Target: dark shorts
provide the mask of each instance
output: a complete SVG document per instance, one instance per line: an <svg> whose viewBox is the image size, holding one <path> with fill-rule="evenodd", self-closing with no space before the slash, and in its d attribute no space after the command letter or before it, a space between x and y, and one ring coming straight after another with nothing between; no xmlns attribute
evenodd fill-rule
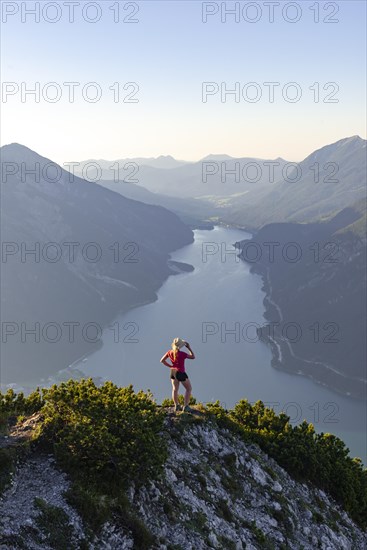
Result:
<svg viewBox="0 0 367 550"><path fill-rule="evenodd" d="M182 382L188 379L188 376L186 372L180 372L175 369L171 369L171 373L170 377L171 379L175 379L181 382Z"/></svg>

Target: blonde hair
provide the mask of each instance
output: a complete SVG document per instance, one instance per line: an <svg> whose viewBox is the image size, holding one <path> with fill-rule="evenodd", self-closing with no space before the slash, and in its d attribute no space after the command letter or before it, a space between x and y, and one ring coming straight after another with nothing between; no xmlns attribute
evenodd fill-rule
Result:
<svg viewBox="0 0 367 550"><path fill-rule="evenodd" d="M186 342L180 338L175 338L172 343L171 346L172 350L173 350L174 359L176 362L178 354L180 348L184 346Z"/></svg>
<svg viewBox="0 0 367 550"><path fill-rule="evenodd" d="M172 343L172 347L171 345L173 351L174 361L178 360L177 359L178 354L179 350L179 348L176 344Z"/></svg>

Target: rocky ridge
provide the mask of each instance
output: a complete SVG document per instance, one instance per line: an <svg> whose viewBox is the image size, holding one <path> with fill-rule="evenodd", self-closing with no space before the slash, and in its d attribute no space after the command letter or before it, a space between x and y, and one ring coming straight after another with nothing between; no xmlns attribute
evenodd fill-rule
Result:
<svg viewBox="0 0 367 550"><path fill-rule="evenodd" d="M167 440L169 453L162 477L141 488L130 486L128 496L130 505L155 542L148 548L164 550L244 549L249 550L261 549L348 550L367 548L367 536L327 494L311 485L299 483L254 444L245 443L230 431L207 422L182 416L166 415L164 436ZM143 548L134 539L133 534L118 521L107 521L100 532L92 535L64 495L72 487L67 475L59 470L52 455L44 455L35 451L18 464L10 485L4 492L0 504L0 549L26 548L31 550L69 548L114 549ZM35 429L34 421L29 430Z"/></svg>

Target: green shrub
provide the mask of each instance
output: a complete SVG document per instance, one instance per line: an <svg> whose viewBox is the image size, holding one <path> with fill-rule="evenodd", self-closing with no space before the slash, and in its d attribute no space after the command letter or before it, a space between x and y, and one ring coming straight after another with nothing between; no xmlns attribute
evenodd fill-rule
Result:
<svg viewBox="0 0 367 550"><path fill-rule="evenodd" d="M38 388L27 397L25 398L23 392L15 393L13 389L9 389L5 394L0 391L0 418L5 418L10 416L23 415L30 415L40 410L44 403L41 390Z"/></svg>
<svg viewBox="0 0 367 550"><path fill-rule="evenodd" d="M66 499L69 504L78 511L80 515L83 519L87 526L91 527L93 532L97 532L103 525L107 521L111 518L111 511L114 501L113 497L105 495L101 489L101 487L96 487L92 484L79 483L75 480L69 489L65 494Z"/></svg>
<svg viewBox="0 0 367 550"><path fill-rule="evenodd" d="M63 509L49 504L42 499L36 497L35 501L35 505L38 509L40 513L35 520L37 525L45 536L48 543L54 550L68 550L72 547L73 529L69 523L69 518Z"/></svg>
<svg viewBox="0 0 367 550"><path fill-rule="evenodd" d="M16 468L16 464L20 461L24 460L31 451L31 447L27 441L18 445L11 445L1 448L0 449L0 496L6 488L11 480L11 476L14 472Z"/></svg>
<svg viewBox="0 0 367 550"><path fill-rule="evenodd" d="M33 392L26 398L22 392L16 394L13 389L9 389L5 394L0 391L0 435L8 435L10 425L15 424L23 419L27 416L39 411L43 405L43 401L41 392L38 387L37 390Z"/></svg>
<svg viewBox="0 0 367 550"><path fill-rule="evenodd" d="M0 496L10 481L11 477L11 473L12 473L14 469L14 465L16 457L16 453L15 449L9 448L2 448L0 451Z"/></svg>
<svg viewBox="0 0 367 550"><path fill-rule="evenodd" d="M150 393L139 392L135 393L132 387L120 388L108 381L98 388L92 379L77 381L71 380L43 391L42 419L38 438L41 449L52 450L61 466L71 475L72 485L66 496L69 503L77 509L91 531L97 532L108 519L132 532L135 546L144 549L152 548L155 539L133 512L124 491L132 480L138 486L157 477L161 471L167 455L166 446L160 433L163 427L164 413L156 405Z"/></svg>
<svg viewBox="0 0 367 550"><path fill-rule="evenodd" d="M220 499L218 502L216 507L219 514L225 521L229 522L233 522L234 520L234 516L227 503L224 499Z"/></svg>
<svg viewBox="0 0 367 550"><path fill-rule="evenodd" d="M141 484L157 475L161 469L166 457L166 448L159 433L163 425L163 413L159 411L150 393L141 392L135 393L132 387L120 388L110 382L106 382L103 386L97 388L92 379L76 381L72 380L44 391L45 404L42 411L43 419L40 437L47 444L52 445L56 456L65 469L94 482L112 483L124 487L131 481Z"/></svg>
<svg viewBox="0 0 367 550"><path fill-rule="evenodd" d="M327 492L337 500L358 524L363 528L367 527L367 469L363 467L361 460L357 458L351 458L344 442L334 435L321 433L317 435L312 424L305 421L294 427L290 424L288 416L283 413L277 415L273 409L266 407L260 400L252 405L245 399L238 402L233 410L227 411L220 407L218 402L208 406L208 411L218 419L218 424L240 434L245 440L257 443L268 455L272 457L294 477L301 481L308 481Z"/></svg>

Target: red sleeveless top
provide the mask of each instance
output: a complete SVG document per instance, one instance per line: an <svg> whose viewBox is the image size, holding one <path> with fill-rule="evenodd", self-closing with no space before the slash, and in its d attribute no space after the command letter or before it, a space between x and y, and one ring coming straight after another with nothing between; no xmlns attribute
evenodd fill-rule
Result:
<svg viewBox="0 0 367 550"><path fill-rule="evenodd" d="M167 353L172 363L172 368L176 369L180 372L185 372L185 367L184 363L185 359L189 356L186 352L178 351L176 361L174 359L174 354L173 350L169 350Z"/></svg>

